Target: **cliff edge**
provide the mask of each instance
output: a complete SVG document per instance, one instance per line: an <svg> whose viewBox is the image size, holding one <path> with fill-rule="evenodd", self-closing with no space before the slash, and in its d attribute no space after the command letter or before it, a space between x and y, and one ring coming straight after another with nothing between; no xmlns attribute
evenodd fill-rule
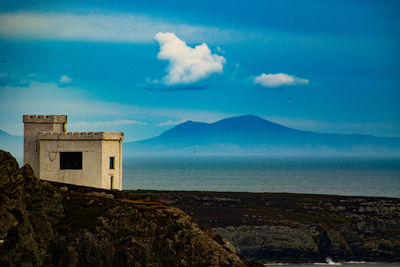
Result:
<svg viewBox="0 0 400 267"><path fill-rule="evenodd" d="M194 266L248 266L252 263L234 253L234 248L220 237L200 228L189 216L177 208L171 207L161 201L135 194L90 189L78 190L74 187L59 186L38 180L28 164L20 169L17 162L10 153L0 150L0 265L11 266Z"/></svg>

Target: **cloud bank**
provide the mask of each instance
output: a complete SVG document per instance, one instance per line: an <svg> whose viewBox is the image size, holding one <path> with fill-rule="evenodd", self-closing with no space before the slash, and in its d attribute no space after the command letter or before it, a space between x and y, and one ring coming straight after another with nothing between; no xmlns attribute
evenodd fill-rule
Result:
<svg viewBox="0 0 400 267"><path fill-rule="evenodd" d="M166 33L158 32L154 38L160 45L160 51L157 56L158 59L170 61L167 70L168 74L163 78L163 82L168 85L185 84L196 82L207 77L213 73L221 73L223 70L223 65L226 61L224 57L214 54L212 54L207 44L203 43L193 48L189 47L186 43L180 39L173 33L166 32Z"/></svg>
<svg viewBox="0 0 400 267"><path fill-rule="evenodd" d="M22 114L66 114L70 117L72 122L68 124L71 131L96 130L104 130L105 127L110 128L118 126L118 130L124 130L126 133L126 140L130 141L143 139L160 134L161 128L155 124L166 121L179 122L189 117L191 120L212 122L227 117L232 116L232 114L204 110L172 108L163 108L151 106L139 105L141 106L106 101L98 99L96 95L88 94L87 90L74 86L63 87L61 84L54 82L46 82L32 81L26 86L14 85L12 84L0 85L0 119L1 129L13 134L18 135L23 135L23 124L20 122ZM99 116L104 120L98 121ZM0 78L6 75L0 74ZM129 129L133 127L135 127L135 130Z"/></svg>
<svg viewBox="0 0 400 267"><path fill-rule="evenodd" d="M102 121L90 122L82 121L73 123L75 122L73 122L69 123L69 126L78 127L106 127L124 125L148 125L148 123L135 120L129 120L117 119L119 120L111 121Z"/></svg>
<svg viewBox="0 0 400 267"><path fill-rule="evenodd" d="M247 38L244 33L234 30L170 22L159 18L139 14L121 13L110 13L106 14L100 13L81 14L69 13L51 13L29 12L14 12L10 13L0 13L0 39L23 40L47 40L70 41L105 42L122 43L151 43L155 34L160 31L165 32L169 31L177 33L188 41L193 42L198 42L206 40L210 42L218 41L218 43L237 40ZM261 34L257 33L252 33L253 37L260 38Z"/></svg>
<svg viewBox="0 0 400 267"><path fill-rule="evenodd" d="M267 74L263 73L255 78L254 81L255 84L259 84L266 87L277 87L287 85L296 85L309 84L309 80L297 77L283 73L271 74Z"/></svg>

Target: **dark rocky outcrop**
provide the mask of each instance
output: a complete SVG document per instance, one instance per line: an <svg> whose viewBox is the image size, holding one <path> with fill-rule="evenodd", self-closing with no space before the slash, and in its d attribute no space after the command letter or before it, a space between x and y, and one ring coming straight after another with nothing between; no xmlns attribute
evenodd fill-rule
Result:
<svg viewBox="0 0 400 267"><path fill-rule="evenodd" d="M52 184L38 180L28 164L19 169L17 161L7 152L0 151L0 266L194 266L246 266L252 263L234 253L234 248L220 237L200 228L190 217L177 208L172 207L145 194L100 190L89 188Z"/></svg>
<svg viewBox="0 0 400 267"><path fill-rule="evenodd" d="M262 261L289 262L322 262L328 255L335 261L385 261L400 262L400 199L375 197L356 197L321 195L276 193L184 192L168 191L158 193L161 198L182 209L202 225L230 241L243 256Z"/></svg>

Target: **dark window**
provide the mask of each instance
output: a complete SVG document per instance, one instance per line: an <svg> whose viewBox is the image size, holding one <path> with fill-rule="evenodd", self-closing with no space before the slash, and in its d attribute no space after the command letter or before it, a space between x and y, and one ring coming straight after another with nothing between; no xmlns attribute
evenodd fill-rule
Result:
<svg viewBox="0 0 400 267"><path fill-rule="evenodd" d="M115 157L110 157L109 160L109 169L114 169L115 167L114 162L115 164Z"/></svg>
<svg viewBox="0 0 400 267"><path fill-rule="evenodd" d="M82 169L82 152L60 152L60 169Z"/></svg>
<svg viewBox="0 0 400 267"><path fill-rule="evenodd" d="M113 189L113 180L114 180L112 175L110 178L110 189Z"/></svg>

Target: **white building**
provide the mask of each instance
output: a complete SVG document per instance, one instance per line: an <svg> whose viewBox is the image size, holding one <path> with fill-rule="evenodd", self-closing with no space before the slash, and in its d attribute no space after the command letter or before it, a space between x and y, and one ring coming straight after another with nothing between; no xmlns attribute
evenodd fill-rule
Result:
<svg viewBox="0 0 400 267"><path fill-rule="evenodd" d="M122 190L122 150L123 132L66 132L67 116L63 115L23 115L24 129L24 164L30 164L38 178L45 180L107 189L117 189Z"/></svg>

